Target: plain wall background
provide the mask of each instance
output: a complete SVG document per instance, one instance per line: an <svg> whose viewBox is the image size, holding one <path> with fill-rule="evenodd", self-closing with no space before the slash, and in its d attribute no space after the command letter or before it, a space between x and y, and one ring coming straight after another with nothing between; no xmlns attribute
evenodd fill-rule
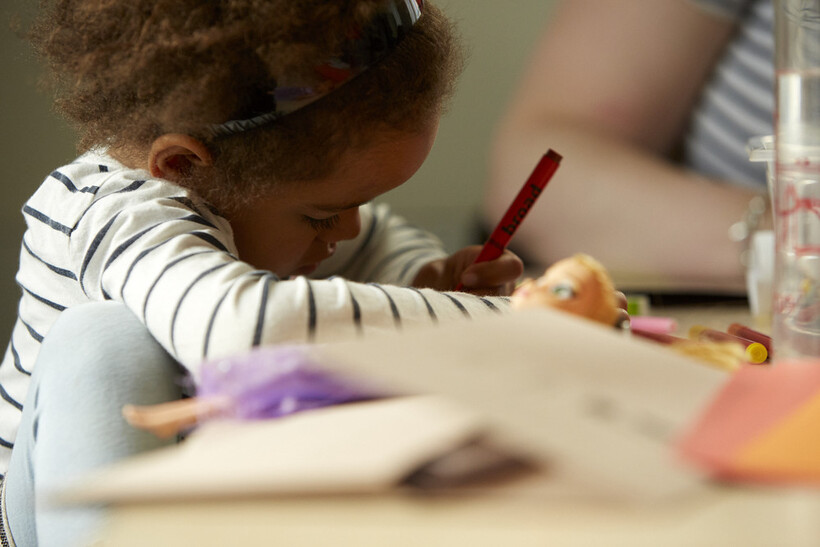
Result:
<svg viewBox="0 0 820 547"><path fill-rule="evenodd" d="M476 242L474 232L486 168L486 160L493 129L515 86L537 36L554 4L554 0L438 0L437 4L456 21L469 53L467 65L448 113L442 122L437 142L427 162L410 182L381 199L391 204L396 211L419 225L437 233L451 250ZM14 281L24 224L20 210L24 202L50 171L74 158L73 132L51 109L51 98L39 90L37 83L41 70L26 44L11 27L14 22L22 29L31 18L38 3L30 0L3 0L0 4L0 144L3 161L3 197L0 201L0 344L5 344L15 317L19 290Z"/></svg>
<svg viewBox="0 0 820 547"><path fill-rule="evenodd" d="M518 81L539 33L542 29L555 0L438 0L437 4L456 22L468 51L467 63L449 110L442 122L436 143L428 159L411 181L382 197L401 215L439 235L451 251L470 243L477 243L478 210L487 169L487 160L493 131Z"/></svg>

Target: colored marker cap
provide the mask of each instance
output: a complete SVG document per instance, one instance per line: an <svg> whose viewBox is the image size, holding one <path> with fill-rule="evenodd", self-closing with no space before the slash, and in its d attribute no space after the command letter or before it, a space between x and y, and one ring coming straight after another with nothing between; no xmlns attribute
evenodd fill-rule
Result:
<svg viewBox="0 0 820 547"><path fill-rule="evenodd" d="M648 296L643 294L627 294L627 312L631 317L648 315L650 312L650 300Z"/></svg>
<svg viewBox="0 0 820 547"><path fill-rule="evenodd" d="M768 358L768 352L763 344L757 342L753 342L747 346L745 351L747 359L750 363L757 364L764 363Z"/></svg>

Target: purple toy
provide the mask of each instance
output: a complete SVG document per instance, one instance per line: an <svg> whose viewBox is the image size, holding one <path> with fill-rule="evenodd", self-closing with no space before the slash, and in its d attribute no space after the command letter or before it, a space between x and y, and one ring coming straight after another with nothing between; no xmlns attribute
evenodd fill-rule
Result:
<svg viewBox="0 0 820 547"><path fill-rule="evenodd" d="M301 411L350 402L380 398L385 394L321 370L317 362L317 351L309 346L273 346L254 350L246 354L206 362L202 365L201 376L196 397L156 405L140 407L129 405L123 408L123 415L132 426L151 431L161 437L169 437L202 421L215 418L250 419L275 418Z"/></svg>

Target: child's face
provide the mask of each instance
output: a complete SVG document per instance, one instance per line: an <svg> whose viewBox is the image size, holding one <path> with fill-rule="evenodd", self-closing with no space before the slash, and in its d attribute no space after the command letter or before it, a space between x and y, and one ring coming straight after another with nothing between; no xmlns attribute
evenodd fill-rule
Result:
<svg viewBox="0 0 820 547"><path fill-rule="evenodd" d="M338 241L354 238L360 232L359 206L404 183L417 171L428 155L436 135L438 123L431 123L422 133L414 134L386 131L368 148L348 152L342 156L337 169L323 179L282 184L273 196L258 201L232 218L231 222L240 258L254 266L272 271L281 277L309 274L334 253Z"/></svg>

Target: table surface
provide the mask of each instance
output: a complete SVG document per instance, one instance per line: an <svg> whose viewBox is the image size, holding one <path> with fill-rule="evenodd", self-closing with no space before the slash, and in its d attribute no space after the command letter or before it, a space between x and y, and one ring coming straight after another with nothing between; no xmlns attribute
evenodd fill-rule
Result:
<svg viewBox="0 0 820 547"><path fill-rule="evenodd" d="M797 546L820 545L820 489L711 484L693 494L655 504L630 504L573 499L572 495L544 495L543 485L549 481L548 473L534 472L511 477L503 481L450 491L424 492L417 489L398 489L384 494L211 500L194 502L131 503L114 507L102 545L267 545L277 543L293 545L499 545L504 542L514 545L687 545L760 545ZM653 314L676 317L681 333L696 323L724 330L732 322L750 322L748 309L740 302L653 309Z"/></svg>

